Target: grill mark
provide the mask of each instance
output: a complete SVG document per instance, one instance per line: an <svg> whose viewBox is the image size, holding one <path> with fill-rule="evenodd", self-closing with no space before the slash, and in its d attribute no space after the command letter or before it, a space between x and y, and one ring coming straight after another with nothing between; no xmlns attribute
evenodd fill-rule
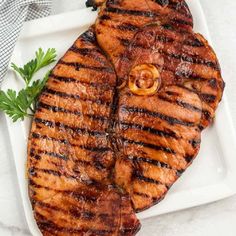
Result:
<svg viewBox="0 0 236 236"><path fill-rule="evenodd" d="M35 151L33 148L30 150L30 157L33 157L35 154L34 150Z"/></svg>
<svg viewBox="0 0 236 236"><path fill-rule="evenodd" d="M79 218L79 219L81 218L87 220L91 220L95 218L96 216L96 214L90 211L84 211L80 212L78 209L74 208L75 209L71 208L70 210L70 214L74 216L75 218Z"/></svg>
<svg viewBox="0 0 236 236"><path fill-rule="evenodd" d="M211 121L212 117L211 113L207 110L203 110L203 115L204 117L207 121Z"/></svg>
<svg viewBox="0 0 236 236"><path fill-rule="evenodd" d="M39 155L36 155L32 156L32 157L37 160L41 160L41 156Z"/></svg>
<svg viewBox="0 0 236 236"><path fill-rule="evenodd" d="M202 112L202 109L199 108L188 103L182 101L178 99L174 100L169 99L169 98L162 95L158 95L158 98L166 102L173 104L175 104L183 108L193 111L200 113Z"/></svg>
<svg viewBox="0 0 236 236"><path fill-rule="evenodd" d="M180 94L178 92L170 91L165 91L166 94L172 96L179 96Z"/></svg>
<svg viewBox="0 0 236 236"><path fill-rule="evenodd" d="M52 210L62 212L65 214L68 214L68 211L61 208L57 206L49 204L50 203L46 203L41 201L37 201L37 203L36 204L43 208L51 209Z"/></svg>
<svg viewBox="0 0 236 236"><path fill-rule="evenodd" d="M179 28L180 27L175 27L169 23L166 23L161 25L165 30L169 30L169 31L178 33L187 35L191 35L190 31Z"/></svg>
<svg viewBox="0 0 236 236"><path fill-rule="evenodd" d="M199 146L201 142L201 140L199 139L195 140L197 139L192 139L194 140L189 140L189 142L192 146L194 148L200 147Z"/></svg>
<svg viewBox="0 0 236 236"><path fill-rule="evenodd" d="M193 127L196 125L193 122L183 121L173 117L169 116L166 115L158 112L154 112L143 108L134 107L130 107L124 106L120 109L125 112L135 113L139 113L149 115L153 117L156 117L167 122L171 125L175 125L176 124L185 126L189 127Z"/></svg>
<svg viewBox="0 0 236 236"><path fill-rule="evenodd" d="M97 197L91 196L92 195L87 195L77 192L65 190L60 190L54 189L50 187L43 186L39 184L35 183L35 181L30 178L29 181L29 185L35 188L41 188L45 189L49 191L54 191L60 193L62 193L74 198L75 199L80 201L95 202L97 201Z"/></svg>
<svg viewBox="0 0 236 236"><path fill-rule="evenodd" d="M109 106L111 102L107 101L100 99L95 99L97 100L86 98L82 98L81 96L73 94L69 94L64 92L62 92L48 88L45 88L43 91L43 93L47 93L53 95L54 95L65 98L71 98L84 101L88 101L96 103L96 104Z"/></svg>
<svg viewBox="0 0 236 236"><path fill-rule="evenodd" d="M169 23L166 23L161 25L165 30L175 31L174 27L170 24Z"/></svg>
<svg viewBox="0 0 236 236"><path fill-rule="evenodd" d="M111 20L111 17L109 15L105 15L105 14L101 16L98 18L102 21L109 20Z"/></svg>
<svg viewBox="0 0 236 236"><path fill-rule="evenodd" d="M130 23L123 23L119 25L118 24L117 29L118 29L122 31L133 31L131 32L139 30L139 27Z"/></svg>
<svg viewBox="0 0 236 236"><path fill-rule="evenodd" d="M62 60L60 60L58 64L59 65L61 64L69 66L75 67L75 68L78 72L81 69L85 69L97 71L101 72L114 73L113 69L110 67L102 67L102 66L100 67L85 65L81 63L73 62L66 62Z"/></svg>
<svg viewBox="0 0 236 236"><path fill-rule="evenodd" d="M192 57L185 54L178 54L170 53L166 51L162 50L158 50L159 53L164 55L168 57L175 58L175 59L184 61L189 62L193 64L198 64L206 66L218 71L219 71L219 67L218 63L216 63L212 61L208 61L202 58L200 58L196 56L192 56ZM132 45L135 49L136 48L140 47L138 48L149 49L144 45L139 43L135 43Z"/></svg>
<svg viewBox="0 0 236 236"><path fill-rule="evenodd" d="M218 86L217 79L213 78L208 81L208 82L211 88L215 90L217 89L217 84Z"/></svg>
<svg viewBox="0 0 236 236"><path fill-rule="evenodd" d="M135 195L136 195L140 196L144 198L149 198L149 199L151 198L153 203L156 204L160 202L162 199L163 201L164 196L158 197L148 196L150 195L139 192L136 192L136 191L132 193ZM137 213L142 211L146 209L141 208L137 208L136 211ZM167 186L166 187L167 189ZM152 205L153 207L153 204Z"/></svg>
<svg viewBox="0 0 236 236"><path fill-rule="evenodd" d="M50 191L54 191L56 192L59 190L55 190L55 189L40 185L36 183L35 182L35 181L30 178L29 179L29 186L36 188L43 188Z"/></svg>
<svg viewBox="0 0 236 236"><path fill-rule="evenodd" d="M96 202L98 198L94 196L90 196L85 194L85 193L74 192L70 191L66 191L66 193L70 196L71 196L75 199L80 201L95 202Z"/></svg>
<svg viewBox="0 0 236 236"><path fill-rule="evenodd" d="M124 138L121 138L121 140L125 143L138 145L149 148L159 151L161 151L172 154L176 154L176 152L170 148L168 147L160 146L152 144L139 141L132 140Z"/></svg>
<svg viewBox="0 0 236 236"><path fill-rule="evenodd" d="M46 150L37 150L37 153L42 154L43 154L53 157L65 160L66 161L70 159L66 156L58 153L45 151ZM31 149L31 151L36 151L36 149Z"/></svg>
<svg viewBox="0 0 236 236"><path fill-rule="evenodd" d="M80 116L86 116L94 120L105 121L107 121L108 117L94 115L88 114L84 114L79 111L74 111L66 109L61 107L49 105L45 103L41 102L40 102L37 107L38 108L43 108L47 110L55 112L55 113L60 112L64 113L77 115Z"/></svg>
<svg viewBox="0 0 236 236"><path fill-rule="evenodd" d="M77 160L76 163L80 165L80 168L82 164L83 167L93 167L100 171L106 169L103 165L100 165L100 162L97 166L95 163L91 163L87 161L85 161ZM80 171L78 167L75 167L73 170L74 172L80 174Z"/></svg>
<svg viewBox="0 0 236 236"><path fill-rule="evenodd" d="M63 139L59 139L52 137L44 135L41 135L36 133L32 133L32 137L36 139L44 139L54 141L65 144L75 147L79 147L79 148L93 152L107 152L112 150L108 147L96 147L84 145L78 145L72 144L67 140Z"/></svg>
<svg viewBox="0 0 236 236"><path fill-rule="evenodd" d="M102 53L99 49L93 48L79 48L75 45L74 45L68 50L73 52L79 54L83 56L86 56L93 59L94 60L99 62L103 64L104 65L106 65L107 64L105 60L97 54L101 54Z"/></svg>
<svg viewBox="0 0 236 236"><path fill-rule="evenodd" d="M192 89L188 87L184 84L178 84L178 87L183 89L189 92L195 93L195 94L199 95L198 91L194 89Z"/></svg>
<svg viewBox="0 0 236 236"><path fill-rule="evenodd" d="M121 45L125 46L125 47L129 46L130 42L130 40L125 38L118 37L116 38L120 41Z"/></svg>
<svg viewBox="0 0 236 236"><path fill-rule="evenodd" d="M174 39L173 38L162 35L158 35L155 37L155 41L159 41L165 43L173 42L176 40Z"/></svg>
<svg viewBox="0 0 236 236"><path fill-rule="evenodd" d="M78 209L78 206L75 207L68 210L63 209L54 205L40 201L37 201L37 205L39 205L41 207L50 209L55 211L59 211L62 212L67 215L70 214L72 216L77 219L81 219L81 218L86 220L90 220L96 217L100 217L101 214L97 214L93 212L89 211L83 211L83 209ZM108 213L107 216L109 217Z"/></svg>
<svg viewBox="0 0 236 236"><path fill-rule="evenodd" d="M38 172L42 172L49 175L53 175L58 177L65 176L63 177L68 177L68 176L63 174L58 171L53 170L49 169L45 169L37 168L30 168L33 169L33 170L34 173ZM76 177L70 176L73 178L74 178ZM32 170L30 170L31 171L32 173Z"/></svg>
<svg viewBox="0 0 236 236"><path fill-rule="evenodd" d="M33 132L32 134L32 138L37 139L44 139L49 140L56 141L60 143L67 144L69 144L68 140L64 139L59 139L51 137L44 135L43 135Z"/></svg>
<svg viewBox="0 0 236 236"><path fill-rule="evenodd" d="M216 99L216 96L211 94L209 94L201 93L200 96L203 101L207 103L214 103Z"/></svg>
<svg viewBox="0 0 236 236"><path fill-rule="evenodd" d="M154 0L154 1L163 7L168 5L169 4L169 0Z"/></svg>
<svg viewBox="0 0 236 236"><path fill-rule="evenodd" d="M145 198L150 198L148 199L152 198L153 198L153 197L147 194L135 191L134 190L133 195L137 195L142 197Z"/></svg>
<svg viewBox="0 0 236 236"><path fill-rule="evenodd" d="M87 146L79 146L84 148L83 149L94 152L106 152L111 151L111 148L107 147L95 147L89 146L91 147Z"/></svg>
<svg viewBox="0 0 236 236"><path fill-rule="evenodd" d="M201 124L199 125L198 126L199 131L203 131L206 127Z"/></svg>
<svg viewBox="0 0 236 236"><path fill-rule="evenodd" d="M36 174L35 169L36 168L32 167L28 169L28 176L32 176L37 177L37 172Z"/></svg>
<svg viewBox="0 0 236 236"><path fill-rule="evenodd" d="M78 180L82 183L83 183L88 186L90 185L90 186L92 185L97 187L100 186L100 182L99 184L95 179L94 181L91 177L89 180L85 180L79 176L73 175L71 175L67 173L62 173L58 171L47 169L34 168L35 170L36 171L45 173L49 175L53 175L59 177L64 177L68 179L73 179ZM70 193L71 195L71 192Z"/></svg>
<svg viewBox="0 0 236 236"><path fill-rule="evenodd" d="M103 170L107 170L107 167L103 165L100 161L96 160L92 160L94 161L92 163L88 161L76 160L75 159L75 163L81 164L85 166L90 166L95 168L100 171ZM79 173L80 172L75 169L72 171L77 172Z"/></svg>
<svg viewBox="0 0 236 236"><path fill-rule="evenodd" d="M57 127L59 128L71 130L77 133L87 134L93 136L107 136L106 132L97 131L93 130L88 130L83 128L75 127L70 126L63 123L50 121L51 120L46 120L39 118L34 118L34 121L37 123L43 124L48 127L52 128Z"/></svg>
<svg viewBox="0 0 236 236"><path fill-rule="evenodd" d="M30 157L36 159L37 160L41 160L41 156L36 154L35 151L35 150L36 149L32 148L30 150Z"/></svg>
<svg viewBox="0 0 236 236"><path fill-rule="evenodd" d="M76 83L81 81L78 81L78 80L74 78L66 77L58 76L52 73L50 74L50 78L52 78L56 80L68 83ZM83 83L82 81L81 83Z"/></svg>
<svg viewBox="0 0 236 236"><path fill-rule="evenodd" d="M77 53L82 54L80 55L86 56L94 52L96 53L100 53L99 49L93 48L80 48L75 45L72 45L69 49L69 50L74 52Z"/></svg>
<svg viewBox="0 0 236 236"><path fill-rule="evenodd" d="M190 110L201 113L202 111L203 110L199 108L192 105L188 103L186 103L182 101L177 100L177 102L176 100L177 104L189 110Z"/></svg>
<svg viewBox="0 0 236 236"><path fill-rule="evenodd" d="M136 173L134 172L132 177L139 180L149 183L152 183L158 185L165 185L168 189L167 185L164 184L157 180L155 180L151 178L146 177L142 175L141 174L136 172Z"/></svg>
<svg viewBox="0 0 236 236"><path fill-rule="evenodd" d="M177 176L180 176L185 170L182 169L178 170L174 168L168 164L161 161L151 159L151 158L142 157L132 156L128 156L127 158L132 161L137 162L143 162L153 165L157 167L163 168L171 170L174 170L175 171Z"/></svg>
<svg viewBox="0 0 236 236"><path fill-rule="evenodd" d="M177 18L173 18L172 20L171 18L171 22L175 24L178 24L185 25L193 27L193 23L188 21L186 21L182 19Z"/></svg>
<svg viewBox="0 0 236 236"><path fill-rule="evenodd" d="M175 41L176 41L176 39L169 37L165 35L156 35L155 40L156 41L158 41L164 43L171 43ZM187 45L193 47L202 47L205 45L203 44L198 40L196 38L194 41L188 40L187 40L183 42L180 42L184 45Z"/></svg>
<svg viewBox="0 0 236 236"><path fill-rule="evenodd" d="M85 194L80 192L76 192L68 191L68 194L74 198L78 200L85 201L96 202L98 198L94 196L88 195Z"/></svg>
<svg viewBox="0 0 236 236"><path fill-rule="evenodd" d="M129 123L121 122L120 124L123 130L124 128L125 130L129 128L134 129L145 131L149 132L149 133L157 135L157 136L171 138L178 139L177 135L173 132L172 131L168 132L156 129L153 129L153 128L140 125L133 123Z"/></svg>
<svg viewBox="0 0 236 236"><path fill-rule="evenodd" d="M67 227L62 227L49 220L38 212L35 212L36 216L36 218L40 219L38 223L40 229L45 230L49 232L53 232L54 233L55 231L67 233L89 233L97 235L105 235L113 233L112 231L108 230L99 230L88 228L81 228L79 229Z"/></svg>
<svg viewBox="0 0 236 236"><path fill-rule="evenodd" d="M167 164L160 161L155 160L143 157L132 156L128 156L128 159L136 162L143 162L148 163L154 165L158 167L170 169L172 169L172 167L171 167Z"/></svg>
<svg viewBox="0 0 236 236"><path fill-rule="evenodd" d="M203 47L204 45L201 41L196 38L197 39L192 40L188 40L184 41L184 44L192 47Z"/></svg>
<svg viewBox="0 0 236 236"><path fill-rule="evenodd" d="M192 89L184 86L185 85L178 85L178 87L180 87L196 94L200 97L203 102L208 103L214 103L216 98L216 96L212 94L208 94L200 93L200 91L199 91L195 88Z"/></svg>
<svg viewBox="0 0 236 236"><path fill-rule="evenodd" d="M183 159L185 159L187 163L191 163L193 160L195 156L193 155L187 155L183 157L185 158Z"/></svg>
<svg viewBox="0 0 236 236"><path fill-rule="evenodd" d="M42 207L48 208L56 211L60 211L65 213L69 213L67 211L63 209L58 207L59 206L54 206L48 203L40 201L37 201L37 205L41 206Z"/></svg>
<svg viewBox="0 0 236 236"><path fill-rule="evenodd" d="M160 53L166 55L166 56L174 58L180 60L192 63L193 64L197 64L204 65L211 68L215 70L219 70L219 67L217 63L210 61L206 61L205 59L194 56L192 57L185 54L177 54L169 53L165 51L161 50L159 50Z"/></svg>
<svg viewBox="0 0 236 236"><path fill-rule="evenodd" d="M89 42L93 44L97 45L96 38L94 32L91 30L89 30L87 31L80 36L80 39L85 42L87 43Z"/></svg>
<svg viewBox="0 0 236 236"><path fill-rule="evenodd" d="M176 75L180 77L184 77L191 80L204 81L208 80L209 79L196 75L195 75L191 73L183 71L176 71L175 74Z"/></svg>
<svg viewBox="0 0 236 236"><path fill-rule="evenodd" d="M124 14L136 16L148 17L152 18L158 16L159 14L151 12L152 11L141 11L135 10L123 9L111 7L108 7L104 9L106 10L104 11L117 14L125 15Z"/></svg>

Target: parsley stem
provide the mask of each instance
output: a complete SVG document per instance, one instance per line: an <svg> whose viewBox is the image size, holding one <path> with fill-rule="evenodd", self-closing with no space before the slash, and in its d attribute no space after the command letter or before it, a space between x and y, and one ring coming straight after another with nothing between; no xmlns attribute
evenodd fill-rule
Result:
<svg viewBox="0 0 236 236"><path fill-rule="evenodd" d="M56 50L53 48L49 48L45 53L40 47L35 54L35 58L31 60L21 67L20 67L13 63L11 65L15 72L19 73L20 78L24 80L25 88L22 88L19 92L9 89L5 92L0 90L0 111L4 111L8 116L12 118L13 122L17 121L19 119L24 120L24 117L33 117L37 106L37 101L40 94L48 78L50 71L46 73L45 77L43 79L33 80L36 73L41 69L49 65L55 61L56 57Z"/></svg>

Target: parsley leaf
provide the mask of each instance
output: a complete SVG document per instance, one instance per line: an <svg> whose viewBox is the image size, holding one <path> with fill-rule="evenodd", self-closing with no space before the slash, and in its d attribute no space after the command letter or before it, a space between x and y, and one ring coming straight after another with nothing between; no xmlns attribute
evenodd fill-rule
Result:
<svg viewBox="0 0 236 236"><path fill-rule="evenodd" d="M8 89L6 93L2 91L0 91L0 110L4 111L8 116L12 118L13 122L17 121L19 119L23 120L25 116L29 116L31 115L27 113L27 110L30 105L30 103L24 89L19 92L17 96L17 92L10 89Z"/></svg>
<svg viewBox="0 0 236 236"><path fill-rule="evenodd" d="M32 85L27 87L26 90L27 95L30 99L31 97L32 108L33 112L36 108L37 100L48 79L50 72L51 71L47 72L43 80L39 80L33 81Z"/></svg>
<svg viewBox="0 0 236 236"><path fill-rule="evenodd" d="M25 82L27 86L29 85L32 79L36 72L37 72L42 68L54 62L56 57L56 50L53 48L49 48L46 52L45 54L42 49L43 48L39 48L37 52L35 54L36 58L30 61L22 67L18 67L16 64L12 63L11 66L15 71L19 73L19 74Z"/></svg>
<svg viewBox="0 0 236 236"><path fill-rule="evenodd" d="M48 49L45 54L41 48L35 53L36 58L30 61L22 67L19 67L12 62L12 68L19 74L21 78L25 81L26 87L21 90L17 93L15 90L9 89L5 92L0 90L0 111L5 112L8 116L12 118L13 122L18 120L22 120L26 117L32 116L34 114L37 103L38 98L49 77L50 71L48 71L42 80L33 80L33 77L37 71L46 66L54 62L56 57L56 49Z"/></svg>

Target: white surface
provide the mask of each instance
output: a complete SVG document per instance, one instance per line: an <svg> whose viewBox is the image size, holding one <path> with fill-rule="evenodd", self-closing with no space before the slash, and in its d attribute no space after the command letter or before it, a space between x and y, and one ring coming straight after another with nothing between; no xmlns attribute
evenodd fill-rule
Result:
<svg viewBox="0 0 236 236"><path fill-rule="evenodd" d="M172 235L191 235L195 236L202 235L236 235L236 228L235 224L236 220L236 198L222 201L218 203L185 211L158 217L143 221L143 229L139 235L148 235L152 236L157 235L165 236ZM233 81L233 76L235 72L234 60L236 55L235 40L235 31L232 30L235 28L235 18L234 13L236 6L234 1L215 0L214 2L210 0L202 2L206 9L208 22L216 50L221 60L221 64L224 71L225 80L231 85L227 87L230 97L230 107L235 119L236 111L235 106L236 98L233 92L236 82ZM0 182L2 187L0 193L0 230L0 235L27 235L27 230L20 230L26 228L23 215L17 187L14 167L12 164L11 152L8 144L9 140L6 134L5 123L1 116L0 137L1 164L0 167ZM79 0L74 1L70 0L75 6ZM57 6L60 6L60 1L57 1ZM12 225L14 227L7 227Z"/></svg>

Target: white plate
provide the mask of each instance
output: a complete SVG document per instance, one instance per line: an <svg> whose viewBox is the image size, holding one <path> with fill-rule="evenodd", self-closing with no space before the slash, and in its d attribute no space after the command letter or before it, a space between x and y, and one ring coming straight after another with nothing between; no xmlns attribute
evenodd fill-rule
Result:
<svg viewBox="0 0 236 236"><path fill-rule="evenodd" d="M235 156L236 150L236 141L232 123L227 103L225 95L217 112L216 119L212 127L203 132L202 139L201 150L197 158L192 165L177 182L171 189L163 201L150 209L137 215L141 219L165 213L187 208L214 201L228 197L236 193L236 187L234 182L236 178L236 160ZM57 50L60 58L78 36L94 22L97 13L90 10L92 9L83 9L77 11L37 20L32 22L26 23L15 49L12 61L21 65L33 57L32 53L40 47L46 48L54 46ZM35 236L40 234L33 218L27 190L27 181L25 175L25 171L27 139L30 125L30 121L20 122L13 124L10 119L7 119L8 126L17 173L24 208L27 221L32 234ZM195 26L195 31L202 33L210 40L206 23L199 1L192 1L188 1L194 18ZM21 81L10 71L3 85L3 89L10 88L19 89L22 85Z"/></svg>

